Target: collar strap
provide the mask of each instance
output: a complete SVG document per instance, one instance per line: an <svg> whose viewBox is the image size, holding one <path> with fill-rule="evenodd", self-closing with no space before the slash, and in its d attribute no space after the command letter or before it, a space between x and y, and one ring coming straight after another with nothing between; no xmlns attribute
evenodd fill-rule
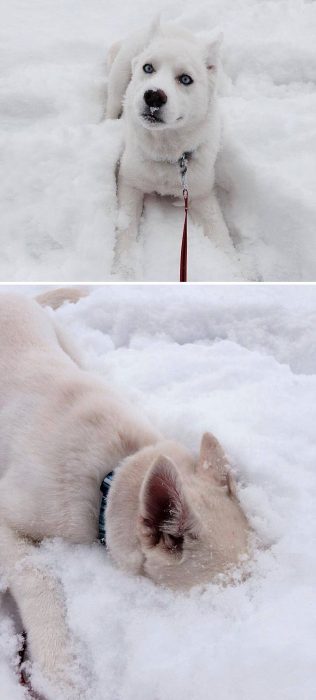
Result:
<svg viewBox="0 0 316 700"><path fill-rule="evenodd" d="M113 480L114 472L112 471L106 476L102 482L100 489L102 494L100 506L99 519L99 531L98 538L101 545L106 546L106 531L105 518L107 502L108 494Z"/></svg>

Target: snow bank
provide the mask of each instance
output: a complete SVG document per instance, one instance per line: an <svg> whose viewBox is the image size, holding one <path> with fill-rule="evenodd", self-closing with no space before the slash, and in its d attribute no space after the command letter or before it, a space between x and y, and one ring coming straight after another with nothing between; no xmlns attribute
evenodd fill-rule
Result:
<svg viewBox="0 0 316 700"><path fill-rule="evenodd" d="M316 56L315 41L316 3L299 0L197 0L161 0L156 8L143 0L122 4L109 0L45 0L35 3L28 0L12 0L2 4L2 22L5 32L0 39L2 74L0 89L0 151L4 180L1 187L1 247L0 280L105 280L110 278L114 235L115 200L114 166L121 149L120 125L102 121L106 91L105 59L111 43L149 21L155 11L161 10L163 19L176 19L196 31L219 27L224 33L223 62L227 77L221 88L221 103L224 120L223 147L218 164L218 179L222 204L239 257L237 266L203 237L200 230L190 225L190 280L315 280L316 260L315 227L315 84ZM146 209L139 245L144 280L177 280L182 212L152 197Z"/></svg>
<svg viewBox="0 0 316 700"><path fill-rule="evenodd" d="M252 700L313 700L315 693L316 619L315 596L316 561L315 550L316 521L315 424L316 359L315 342L316 289L311 286L293 289L252 287L250 300L248 287L133 287L127 288L111 287L97 288L76 306L65 306L55 313L79 342L86 364L124 390L164 433L181 441L197 451L202 431L212 429L230 454L238 479L238 495L251 522L267 548L257 552L252 564L252 577L234 587L207 586L201 591L176 595L154 586L151 582L127 576L114 568L101 547L71 547L59 542L44 544L42 557L59 572L65 591L69 623L83 648L82 657L93 675L89 685L91 700ZM15 644L7 613L0 609L0 698L20 700L21 688L12 685Z"/></svg>

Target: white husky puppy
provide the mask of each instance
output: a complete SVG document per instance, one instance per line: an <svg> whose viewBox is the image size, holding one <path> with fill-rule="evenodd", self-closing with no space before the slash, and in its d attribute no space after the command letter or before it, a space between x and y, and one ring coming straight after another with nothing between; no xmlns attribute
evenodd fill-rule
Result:
<svg viewBox="0 0 316 700"><path fill-rule="evenodd" d="M232 252L233 247L214 192L214 167L220 144L220 123L216 93L219 48L222 38L201 38L182 28L177 28L173 25L161 25L142 35L137 34L121 45L116 44L110 51L110 66L108 96L108 116L118 116L123 104L124 148L120 163L118 177L118 192L119 214L114 269L129 273L145 194L155 193L172 196L175 204L182 204L182 189L179 161L183 155L187 162L190 213L208 236L225 251Z"/></svg>
<svg viewBox="0 0 316 700"><path fill-rule="evenodd" d="M116 468L106 513L106 532L108 549L114 561L125 570L150 577L153 581L175 588L185 588L212 580L218 573L228 573L247 551L250 528L238 502L225 455L217 440L209 434L203 435L199 458L193 455L179 443L165 440L119 396L99 378L81 368L65 334L55 323L52 312L48 313L35 301L13 294L0 294L0 564L19 609L27 635L31 658L45 676L62 685L62 698L77 697L76 682L72 692L72 647L58 585L34 558L35 547L45 538L59 536L72 543L92 543L97 540L100 503L100 486L104 476ZM66 298L58 290L40 298L40 302L55 307Z"/></svg>

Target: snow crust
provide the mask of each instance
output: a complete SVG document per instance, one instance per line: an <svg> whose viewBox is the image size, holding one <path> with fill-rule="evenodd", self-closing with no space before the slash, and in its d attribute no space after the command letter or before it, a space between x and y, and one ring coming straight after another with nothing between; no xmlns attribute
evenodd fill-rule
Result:
<svg viewBox="0 0 316 700"><path fill-rule="evenodd" d="M111 277L116 209L114 171L121 149L121 123L103 122L106 93L106 56L110 45L151 20L154 13L160 11L163 19L175 19L195 31L220 29L224 33L223 62L226 77L221 80L220 97L223 119L223 144L217 174L221 202L238 255L238 263L228 258L190 224L189 275L191 280L316 280L315 203L316 94L315 89L316 53L315 45L316 4L305 0L176 0L160 0L158 5L139 0L123 5L113 0L46 0L35 2L29 0L0 0L1 26L0 46L2 66L0 89L0 149L3 178L0 195L1 237L0 280L70 280L103 281ZM142 269L139 280L177 280L183 212L152 196L147 203L138 248Z"/></svg>
<svg viewBox="0 0 316 700"><path fill-rule="evenodd" d="M250 296L248 287L134 287L97 287L76 306L66 305L55 313L80 345L85 364L125 392L165 435L181 440L196 452L203 430L211 430L221 440L231 459L238 481L238 494L248 517L265 547L255 553L249 578L231 588L213 584L185 595L164 590L143 579L130 577L115 569L102 547L71 547L58 541L43 544L41 556L59 574L64 588L69 624L80 645L82 662L87 668L88 697L92 700L263 700L311 700L315 697L316 669L315 543L316 529L316 446L315 423L316 359L315 340L316 288L252 287ZM0 595L0 697L6 700L19 700L25 696L15 677L16 641L13 618Z"/></svg>

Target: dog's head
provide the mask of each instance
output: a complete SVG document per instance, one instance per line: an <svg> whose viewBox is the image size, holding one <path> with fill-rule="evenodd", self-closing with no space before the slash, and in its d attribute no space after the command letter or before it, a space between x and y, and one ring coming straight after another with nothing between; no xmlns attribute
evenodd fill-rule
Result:
<svg viewBox="0 0 316 700"><path fill-rule="evenodd" d="M199 38L186 31L160 27L157 34L147 47L132 63L132 78L126 94L125 108L144 128L152 130L177 129L187 126L194 127L205 119L215 89L218 54L221 38L207 40Z"/></svg>
<svg viewBox="0 0 316 700"><path fill-rule="evenodd" d="M147 448L128 460L124 473L118 474L116 497L113 487L114 500L109 502L109 547L114 558L125 569L145 575L157 583L174 588L187 588L210 581L218 574L224 574L239 563L241 556L247 553L250 528L236 496L234 480L229 470L223 450L216 439L207 432L202 439L199 459L195 462L189 453L176 443L162 443L154 448ZM119 514L119 509L124 507L125 512ZM121 491L121 507L119 500L119 491Z"/></svg>

